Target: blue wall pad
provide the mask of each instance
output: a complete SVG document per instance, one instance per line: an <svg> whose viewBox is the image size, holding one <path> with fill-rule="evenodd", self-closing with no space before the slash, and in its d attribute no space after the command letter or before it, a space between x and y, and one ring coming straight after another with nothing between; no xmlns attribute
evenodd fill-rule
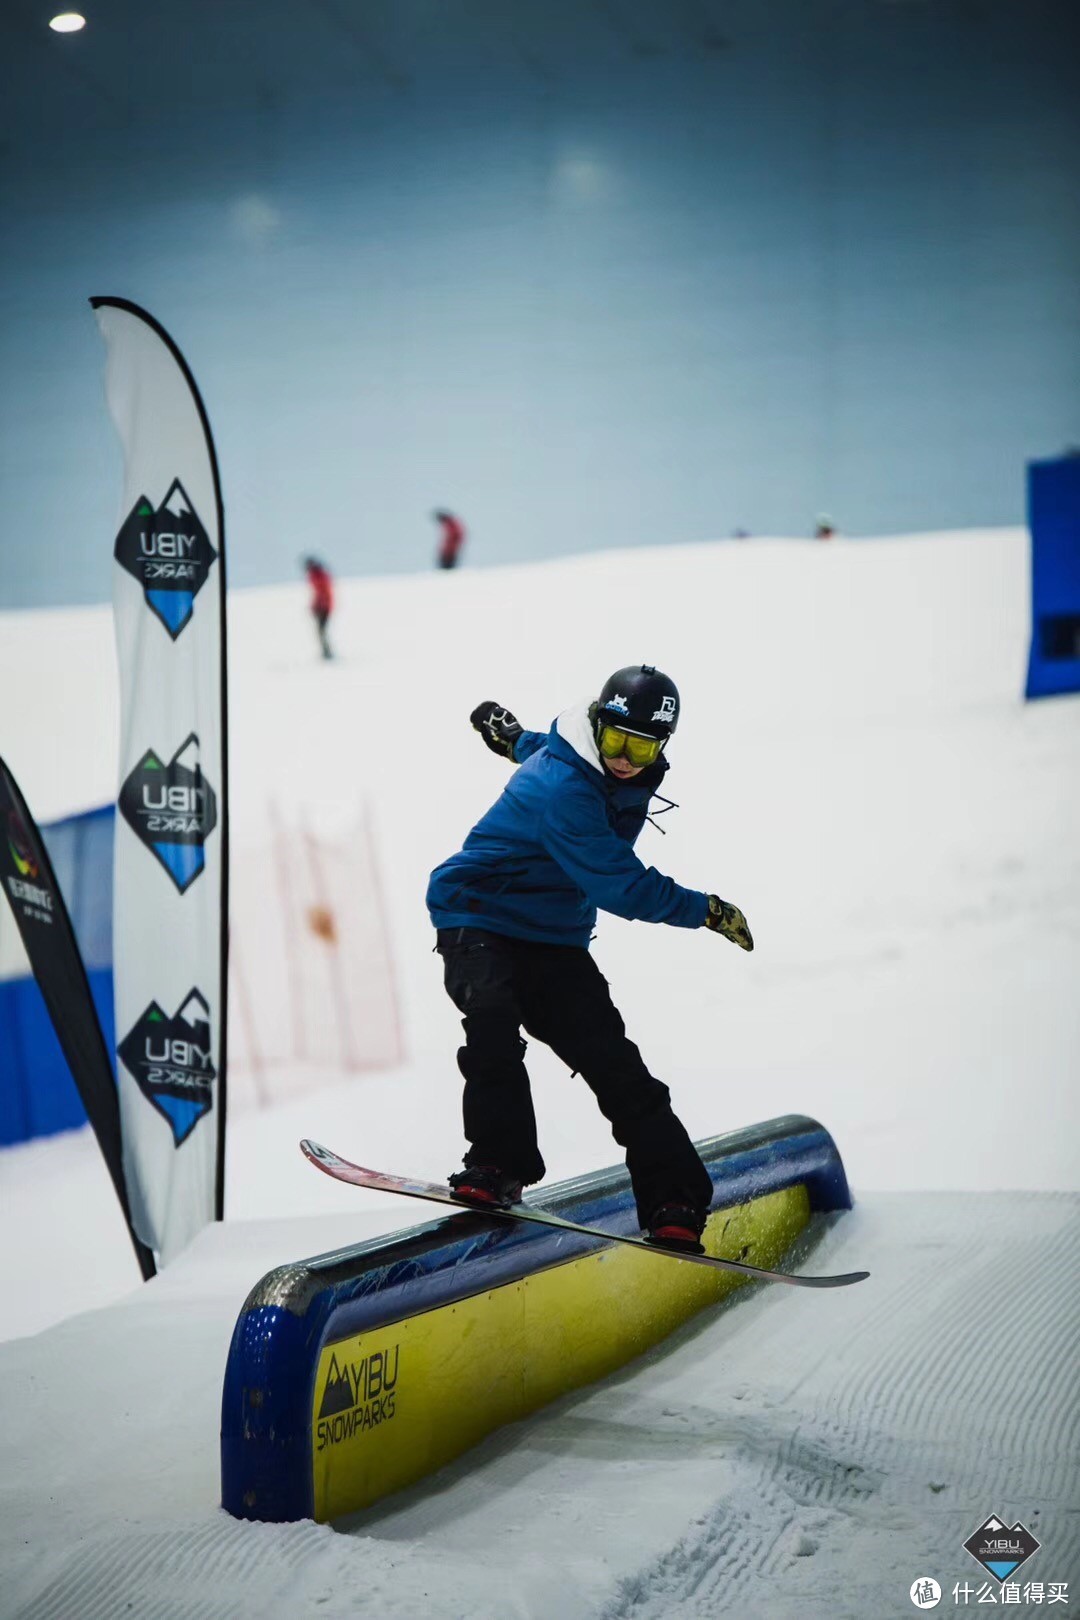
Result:
<svg viewBox="0 0 1080 1620"><path fill-rule="evenodd" d="M35 980L29 973L0 981L0 1147L84 1125L87 1118ZM112 949L112 895L114 810L111 805L42 826L41 831L71 918L109 1053L114 1053Z"/></svg>
<svg viewBox="0 0 1080 1620"><path fill-rule="evenodd" d="M1057 459L1031 463L1028 468L1028 502L1032 552L1032 632L1026 698L1080 692L1080 453Z"/></svg>

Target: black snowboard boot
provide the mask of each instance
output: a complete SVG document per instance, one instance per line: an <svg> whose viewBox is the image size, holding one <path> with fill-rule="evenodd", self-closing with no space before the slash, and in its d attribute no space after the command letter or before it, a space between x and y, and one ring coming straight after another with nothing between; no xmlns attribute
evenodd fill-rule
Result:
<svg viewBox="0 0 1080 1620"><path fill-rule="evenodd" d="M493 1166L470 1166L450 1176L449 1185L458 1197L480 1207L503 1207L520 1201L523 1189L523 1182L512 1174Z"/></svg>
<svg viewBox="0 0 1080 1620"><path fill-rule="evenodd" d="M699 1239L705 1224L705 1213L686 1202L674 1200L659 1206L649 1218L646 1234L646 1241L669 1250L700 1254L706 1253Z"/></svg>

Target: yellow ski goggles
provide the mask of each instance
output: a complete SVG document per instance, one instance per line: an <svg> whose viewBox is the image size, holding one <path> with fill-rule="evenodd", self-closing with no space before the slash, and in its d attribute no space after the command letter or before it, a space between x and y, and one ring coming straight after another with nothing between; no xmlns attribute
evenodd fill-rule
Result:
<svg viewBox="0 0 1080 1620"><path fill-rule="evenodd" d="M630 764L639 768L655 763L662 749L662 740L633 734L611 725L602 725L599 732L598 743L600 754L607 759L612 759L625 755Z"/></svg>

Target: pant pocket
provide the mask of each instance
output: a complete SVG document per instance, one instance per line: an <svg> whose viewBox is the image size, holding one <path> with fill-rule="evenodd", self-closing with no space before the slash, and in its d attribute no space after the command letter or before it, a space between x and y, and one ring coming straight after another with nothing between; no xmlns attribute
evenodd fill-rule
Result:
<svg viewBox="0 0 1080 1620"><path fill-rule="evenodd" d="M511 1007L513 1000L512 988L505 966L484 942L471 942L465 945L442 948L444 964L444 983L447 993L461 1012L468 1013L483 1008Z"/></svg>

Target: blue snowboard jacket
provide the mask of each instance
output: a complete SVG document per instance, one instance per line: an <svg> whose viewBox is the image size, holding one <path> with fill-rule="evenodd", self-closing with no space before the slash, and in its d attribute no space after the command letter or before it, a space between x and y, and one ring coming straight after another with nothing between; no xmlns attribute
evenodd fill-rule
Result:
<svg viewBox="0 0 1080 1620"><path fill-rule="evenodd" d="M468 834L462 849L433 871L427 892L427 906L435 928L472 927L536 942L588 947L599 908L627 918L690 928L702 927L708 913L708 895L685 888L639 860L632 847L644 823L650 800L668 768L664 757L638 777L620 782L603 768L585 704L558 717L548 734L524 731L514 747L518 768L500 798Z"/></svg>

